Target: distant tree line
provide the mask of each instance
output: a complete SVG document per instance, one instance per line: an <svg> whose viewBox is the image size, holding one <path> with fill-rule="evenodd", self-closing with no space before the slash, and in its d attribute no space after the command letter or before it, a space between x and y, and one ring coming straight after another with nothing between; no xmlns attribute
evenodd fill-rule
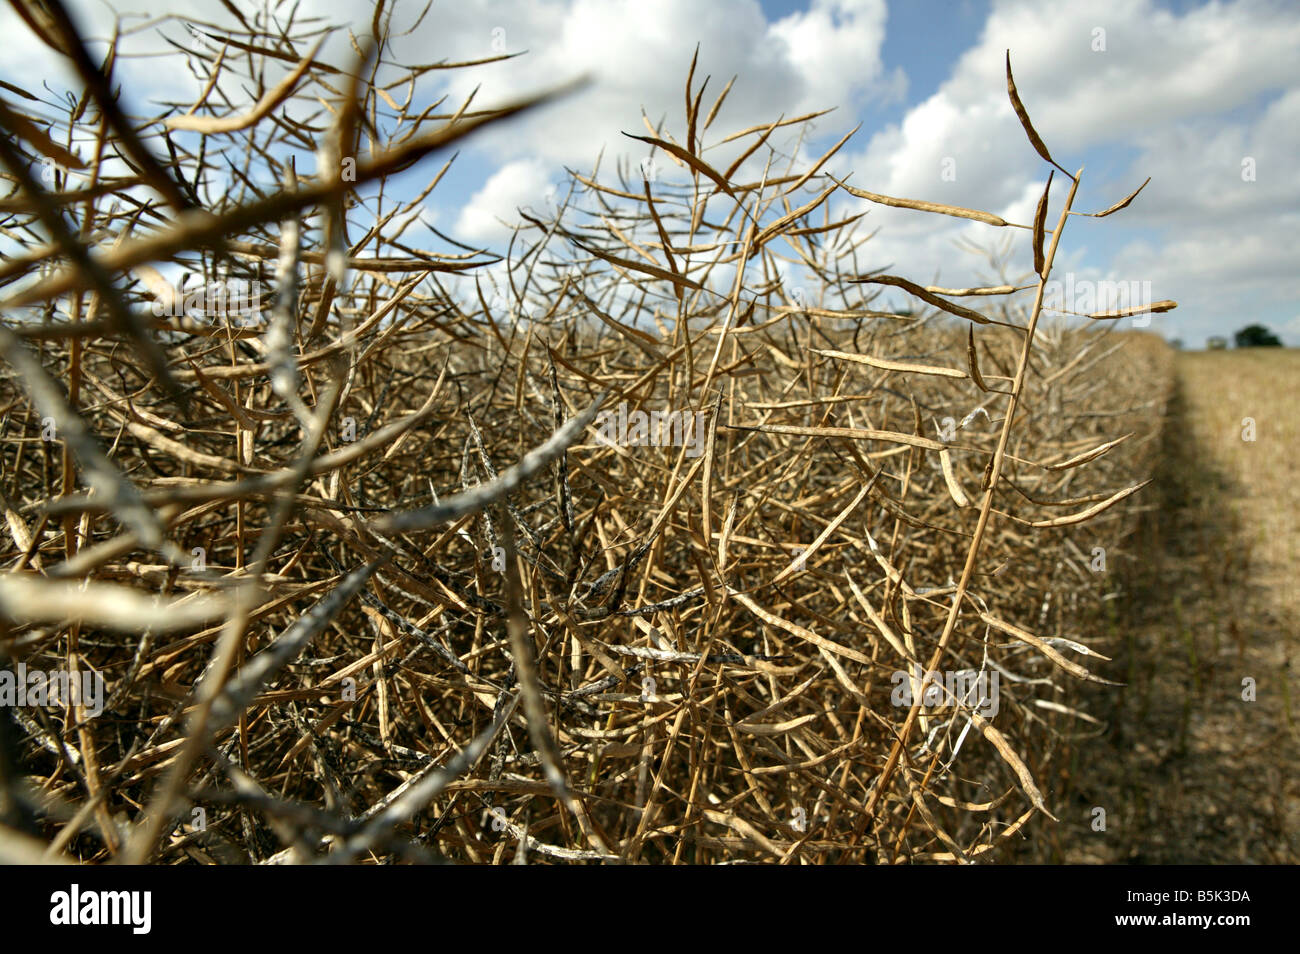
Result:
<svg viewBox="0 0 1300 954"><path fill-rule="evenodd" d="M1259 324L1251 324L1237 331L1233 337L1236 348L1264 347L1282 347L1282 341L1266 327ZM1206 338L1206 347L1210 350L1223 350L1228 348L1228 338L1216 335ZM1184 343L1180 338L1173 338L1169 343L1175 349L1181 349Z"/></svg>
<svg viewBox="0 0 1300 954"><path fill-rule="evenodd" d="M1235 344L1237 348L1256 347L1280 347L1283 342L1266 327L1259 324L1251 324L1237 331L1234 336Z"/></svg>

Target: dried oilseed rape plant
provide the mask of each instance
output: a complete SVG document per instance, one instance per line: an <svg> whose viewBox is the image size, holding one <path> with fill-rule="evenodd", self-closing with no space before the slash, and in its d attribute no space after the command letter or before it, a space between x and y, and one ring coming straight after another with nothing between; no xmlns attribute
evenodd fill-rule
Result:
<svg viewBox="0 0 1300 954"><path fill-rule="evenodd" d="M423 251L405 236L464 136L565 94L560 88L499 108L419 99L425 73L477 65L393 63L388 4L343 63L321 58L327 27L285 19L187 25L203 95L148 119L127 116L112 95L114 56L96 63L60 3L18 4L35 31L82 76L85 92L66 103L6 84L0 95L4 236L15 250L0 265L6 573L0 579L4 671L42 685L42 704L10 704L0 720L0 853L7 859L178 863L365 862L881 863L990 860L1054 816L1039 783L1063 740L1091 731L1090 717L1070 704L1075 683L1104 680L1106 658L1075 628L1106 589L1094 563L1123 542L1148 460L1164 352L1102 320L1083 327L1042 320L1053 265L1078 185L1035 133L1007 68L1008 94L1033 147L1069 187L1054 224L1044 192L1033 222L864 191L835 163L847 137L808 163L777 147L776 133L802 144L815 113L720 135L730 84L708 100L691 61L682 126L644 122L641 164L573 172L543 212L525 210L504 258L448 241L449 252ZM832 221L830 199L849 197L1029 234L1033 274L987 287L935 288L870 269L860 214ZM423 190L398 189L396 176L427 161Z"/></svg>

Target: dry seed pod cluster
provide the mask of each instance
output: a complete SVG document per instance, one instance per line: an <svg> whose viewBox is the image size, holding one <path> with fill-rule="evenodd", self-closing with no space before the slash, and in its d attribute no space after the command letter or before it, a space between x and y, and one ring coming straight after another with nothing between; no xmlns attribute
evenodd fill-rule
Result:
<svg viewBox="0 0 1300 954"><path fill-rule="evenodd" d="M377 5L373 43L347 64L320 59L320 30L204 30L215 42L191 53L213 77L200 104L144 124L122 117L57 1L47 41L79 66L88 93L69 116L3 92L6 229L26 250L0 265L6 575L0 579L0 645L11 669L95 674L105 696L70 707L12 706L0 720L0 855L162 863L374 860L879 863L984 859L1052 814L1040 785L1059 738L1089 725L1071 703L1071 683L1106 678L1105 658L1076 627L1108 588L1095 560L1121 544L1143 472L1162 353L1140 337L1047 323L1040 308L1064 221L1029 223L847 187L834 165L845 140L806 166L781 157L768 140L811 115L718 136L729 85L707 110L691 63L684 128L635 136L652 157L629 173L574 172L566 197L543 215L526 212L508 257L415 249L403 234L428 192L393 200L387 178L546 97L495 110L422 111L394 100L385 3ZM830 198L846 195L1031 233L1035 274L1020 284L940 290L864 269L871 253L856 216L832 221ZM283 75L244 113L220 102L239 65L279 64ZM162 275L179 264L218 290L215 321ZM250 308L230 306L231 276L270 287ZM1051 162L1016 94L1008 63L1008 92L1035 149ZM44 160L88 177L32 176ZM884 306L885 286L916 305L903 313ZM116 176L107 155L134 157L130 176ZM781 278L802 269L812 278L794 289ZM329 116L296 108L321 97Z"/></svg>

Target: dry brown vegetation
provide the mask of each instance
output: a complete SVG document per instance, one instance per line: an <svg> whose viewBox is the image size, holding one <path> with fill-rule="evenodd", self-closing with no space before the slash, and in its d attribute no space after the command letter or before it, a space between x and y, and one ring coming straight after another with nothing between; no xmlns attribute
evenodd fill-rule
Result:
<svg viewBox="0 0 1300 954"><path fill-rule="evenodd" d="M1041 320L1041 297L1078 184L1037 138L1007 73L1009 93L1035 150L1065 175L1070 197L1057 222L1008 223L987 213L877 195L848 186L830 153L801 165L770 145L811 116L718 136L727 90L709 102L691 64L682 125L639 136L664 174L577 172L558 208L521 226L497 286L462 276L493 259L473 250L434 254L402 239L423 195L391 197L390 178L480 127L524 109L416 108L378 41L344 64L316 59L313 29L212 28L209 95L189 114L126 120L55 2L38 26L80 66L89 93L64 116L22 89L3 92L4 230L26 250L1 264L6 545L0 647L28 667L102 673L108 689L103 714L32 707L0 720L0 849L7 857L222 862L375 860L880 863L991 859L1054 812L1043 785L1064 744L1090 726L1075 704L1077 684L1119 679L1077 627L1108 591L1094 547L1119 560L1135 492L1153 463L1154 381L1168 380L1165 348L1098 322L1078 331ZM872 201L973 220L1031 238L1032 270L982 288L934 289L873 271L857 221L830 221L827 200L841 188ZM265 322L255 327L152 314L170 295L162 262L202 275L275 276ZM701 415L703 439L653 447L599 442L598 412L626 409ZM897 705L898 671L999 673L996 716L976 696ZM243 118L222 103L223 72L239 68L264 96ZM41 182L42 157L85 177ZM781 281L787 266L815 276L796 293ZM884 304L885 287L923 310L899 313ZM132 171L109 175L110 154Z"/></svg>

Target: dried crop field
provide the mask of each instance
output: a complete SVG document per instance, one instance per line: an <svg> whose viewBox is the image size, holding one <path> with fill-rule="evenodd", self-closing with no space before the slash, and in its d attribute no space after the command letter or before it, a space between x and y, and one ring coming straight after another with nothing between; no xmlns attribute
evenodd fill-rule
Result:
<svg viewBox="0 0 1300 954"><path fill-rule="evenodd" d="M1115 692L1087 692L1080 704L1108 728L1101 737L1077 740L1056 764L1063 811L1081 818L1097 805L1109 806L1110 823L1103 837L1081 825L1046 831L1035 852L1041 860L1087 863L1192 864L1294 864L1300 856L1300 734L1296 732L1294 670L1300 544L1295 412L1300 363L1295 349L1255 348L1178 354L1149 496L1129 545L1121 597L1107 602L1096 644L1115 656L1125 687Z"/></svg>
<svg viewBox="0 0 1300 954"><path fill-rule="evenodd" d="M362 862L882 863L1005 860L1062 817L1052 785L1062 751L1094 729L1077 691L1124 678L1088 636L1123 564L1172 386L1171 353L1155 336L1113 332L1113 320L1173 301L1068 325L1041 312L1069 214L1120 215L1139 190L1106 210L1072 209L1077 182L1037 136L1007 66L1008 94L1033 148L1069 196L1060 219L1012 223L986 212L870 193L849 184L833 149L802 167L767 144L813 116L725 132L727 88L708 94L692 63L679 122L641 130L652 165L578 172L547 217L526 215L504 263L471 248L434 253L402 237L462 137L565 94L562 88L501 109L404 103L384 46L385 4L350 63L318 59L320 26L229 38L207 55L207 98L146 120L121 114L58 2L35 25L82 72L87 94L65 112L24 89L0 96L4 234L23 248L0 263L0 480L8 534L0 543L0 654L9 669L66 674L104 697L13 708L0 721L0 852L5 858L167 863ZM998 285L935 289L873 268L859 217L832 222L827 200L841 189L870 202L965 219L1030 240L1031 262L991 255ZM266 280L268 299L251 312L223 303L205 319L166 276L176 266L223 290ZM262 91L254 109L238 114L220 100L226 70ZM416 164L429 164L427 190L413 196L389 185ZM787 288L782 265L804 268L817 281ZM913 309L888 308L885 290L908 297Z"/></svg>

